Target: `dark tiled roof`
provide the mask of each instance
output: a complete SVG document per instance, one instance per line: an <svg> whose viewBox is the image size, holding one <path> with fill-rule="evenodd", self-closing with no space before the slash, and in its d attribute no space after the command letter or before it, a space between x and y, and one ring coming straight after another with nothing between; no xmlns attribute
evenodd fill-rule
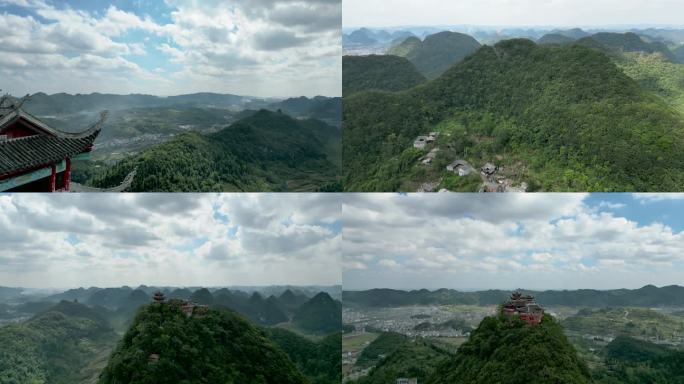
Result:
<svg viewBox="0 0 684 384"><path fill-rule="evenodd" d="M89 149L100 132L99 128L87 135L79 138L59 137L44 135L37 135L7 140L5 141L0 141L0 176L5 176L9 174L26 170L58 162L68 157L72 157Z"/></svg>
<svg viewBox="0 0 684 384"><path fill-rule="evenodd" d="M85 130L83 131L74 133L57 130L47 125L39 119L20 108L4 108L0 107L0 129L13 124L19 120L23 120L27 122L41 133L63 138L68 138L75 139L87 137L101 130L104 122L108 115L108 111L103 111L100 115L100 119Z"/></svg>

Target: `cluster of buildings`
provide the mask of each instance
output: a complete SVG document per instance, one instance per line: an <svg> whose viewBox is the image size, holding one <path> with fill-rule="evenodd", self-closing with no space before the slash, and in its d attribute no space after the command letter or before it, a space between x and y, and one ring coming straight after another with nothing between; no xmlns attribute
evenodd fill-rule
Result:
<svg viewBox="0 0 684 384"><path fill-rule="evenodd" d="M187 317L191 317L194 315L201 316L205 314L208 310L208 306L204 305L197 304L189 300L174 300L169 301L168 303L174 305L179 305L181 310ZM153 297L154 303L162 304L166 302L165 295L161 292L156 292Z"/></svg>
<svg viewBox="0 0 684 384"><path fill-rule="evenodd" d="M507 316L513 317L517 317L526 322L531 326L535 326L541 323L543 317L544 311L543 307L535 302L533 295L523 295L519 290L512 293L510 300L503 305L502 309L502 313Z"/></svg>

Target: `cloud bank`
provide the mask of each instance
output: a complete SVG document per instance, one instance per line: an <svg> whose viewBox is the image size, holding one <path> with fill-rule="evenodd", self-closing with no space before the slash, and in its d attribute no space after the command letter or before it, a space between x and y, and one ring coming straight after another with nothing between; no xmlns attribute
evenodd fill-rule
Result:
<svg viewBox="0 0 684 384"><path fill-rule="evenodd" d="M517 26L596 26L619 25L684 25L681 16L684 12L684 3L676 0L653 0L646 2L639 0L483 0L475 1L409 0L393 0L391 10L387 10L387 0L343 0L344 27L368 27L448 25Z"/></svg>
<svg viewBox="0 0 684 384"><path fill-rule="evenodd" d="M669 206L671 212L681 208L681 200L663 199L635 195L627 202L597 200L595 196L583 194L481 195L446 194L442 195L370 195L346 195L343 207L343 252L345 289L364 289L376 287L410 288L509 289L519 287L539 289L614 288L625 287L634 288L649 284L664 285L681 283L684 276L684 231L675 229L662 220L645 220L638 211L653 209L645 204L679 203L677 207ZM627 217L620 212L628 209L634 211Z"/></svg>
<svg viewBox="0 0 684 384"><path fill-rule="evenodd" d="M340 204L334 195L274 194L165 194L95 195L81 194L45 195L0 195L0 241L4 245L0 255L0 286L19 286L35 288L91 286L150 285L203 286L293 284L299 285L340 284L341 229L339 224Z"/></svg>
<svg viewBox="0 0 684 384"><path fill-rule="evenodd" d="M214 92L273 97L326 95L337 96L341 93L341 0L131 0L112 3L97 0L78 8L62 1L42 0L0 0L0 88L18 95L42 91L49 93L143 93L165 95L199 92Z"/></svg>

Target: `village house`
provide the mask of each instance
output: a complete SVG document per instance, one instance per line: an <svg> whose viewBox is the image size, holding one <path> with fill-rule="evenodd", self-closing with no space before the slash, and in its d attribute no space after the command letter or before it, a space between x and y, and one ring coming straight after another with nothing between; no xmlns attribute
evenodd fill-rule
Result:
<svg viewBox="0 0 684 384"><path fill-rule="evenodd" d="M496 173L497 169L497 168L494 164L490 163L486 163L481 169L482 174L486 176L490 176Z"/></svg>
<svg viewBox="0 0 684 384"><path fill-rule="evenodd" d="M148 356L148 363L151 364L155 364L159 362L159 354L158 354L153 353Z"/></svg>
<svg viewBox="0 0 684 384"><path fill-rule="evenodd" d="M418 382L417 378L400 378L396 380L396 384L418 384Z"/></svg>
<svg viewBox="0 0 684 384"><path fill-rule="evenodd" d="M453 172L457 174L462 177L469 175L473 171L473 167L465 160L457 160L446 166L447 171Z"/></svg>
<svg viewBox="0 0 684 384"><path fill-rule="evenodd" d="M432 163L436 157L439 150L438 148L433 148L428 154L421 158L421 163L424 165L428 165Z"/></svg>
<svg viewBox="0 0 684 384"><path fill-rule="evenodd" d="M426 147L428 138L427 136L419 136L415 139L414 144L414 148L419 149L423 149Z"/></svg>

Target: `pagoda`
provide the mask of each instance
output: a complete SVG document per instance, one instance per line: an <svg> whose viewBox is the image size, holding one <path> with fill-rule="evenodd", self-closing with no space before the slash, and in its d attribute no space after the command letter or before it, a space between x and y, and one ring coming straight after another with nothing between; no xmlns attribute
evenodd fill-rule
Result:
<svg viewBox="0 0 684 384"><path fill-rule="evenodd" d="M95 140L100 133L107 115L106 111L101 113L99 120L83 131L76 133L65 132L51 127L22 108L28 97L17 100L4 95L0 100L0 192L68 192L72 189L71 174L73 160L88 159ZM106 191L120 191L129 187L135 174L133 171L124 181L122 185ZM79 192L99 192L103 190L74 185Z"/></svg>
<svg viewBox="0 0 684 384"><path fill-rule="evenodd" d="M157 291L154 295L153 299L155 303L162 303L165 301L165 297L163 293L159 291Z"/></svg>
<svg viewBox="0 0 684 384"><path fill-rule="evenodd" d="M543 317L544 311L543 307L535 302L533 296L529 295L523 295L519 289L511 294L510 300L502 305L502 313L507 316L517 317L526 322L530 325L533 326L540 324Z"/></svg>

